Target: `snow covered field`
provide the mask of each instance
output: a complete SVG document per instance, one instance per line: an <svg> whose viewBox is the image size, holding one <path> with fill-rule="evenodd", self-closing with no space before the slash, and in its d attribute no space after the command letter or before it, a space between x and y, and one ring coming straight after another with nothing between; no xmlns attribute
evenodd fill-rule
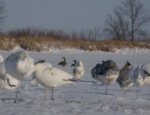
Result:
<svg viewBox="0 0 150 115"><path fill-rule="evenodd" d="M66 50L62 51L58 50L53 50L49 52L40 53L34 52L29 52L29 55L36 61L40 59L44 59L55 67L57 67L72 74L72 70L71 65L74 59L83 61L85 68L85 73L82 78L85 82L76 82L76 86L71 85L67 85L59 87L54 90L54 101L51 100L50 94L51 89L47 89L41 86L37 87L33 87L30 85L31 77L21 82L21 85L19 89L18 102L17 104L13 104L14 99L16 91L2 90L0 92L1 97L5 98L4 104L0 99L0 115L128 115L126 114L133 115L150 115L150 86L145 85L139 88L139 98L136 98L136 87L134 86L129 90L129 94L126 96L122 90L117 83L111 84L113 85L108 86L108 95L105 95L105 85L99 83L97 89L95 85L96 81L92 78L91 74L91 70L96 64L101 62L102 60L106 60L111 59L116 62L120 69L123 67L126 61L128 61L134 66L145 63L150 62L150 50L144 49L133 49L135 50L127 49L123 50L119 50L115 53L97 52L90 52L74 50ZM65 68L58 66L58 62L62 61L62 57L66 57L66 60L68 64ZM14 51L6 52L0 51L0 55L1 55L5 58Z"/></svg>

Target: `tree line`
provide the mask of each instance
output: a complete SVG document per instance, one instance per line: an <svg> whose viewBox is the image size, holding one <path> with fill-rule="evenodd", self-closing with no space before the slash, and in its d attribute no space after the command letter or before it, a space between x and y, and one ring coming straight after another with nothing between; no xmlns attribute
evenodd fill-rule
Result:
<svg viewBox="0 0 150 115"><path fill-rule="evenodd" d="M104 39L109 39L125 41L144 41L149 41L150 39L150 32L144 29L144 26L148 23L150 22L150 16L148 12L143 4L140 0L124 0L121 5L116 5L116 7L114 9L114 13L106 17L106 26L104 29L96 28L84 31L85 30L79 31L81 32L73 31L71 33L67 33L62 30L49 30L34 28L27 28L15 30L10 30L6 33L1 33L2 36L4 34L11 37L15 37L30 36L35 37L42 36L51 37L64 40L65 39L73 39L71 40L79 39L89 41L96 41ZM5 13L4 2L1 0L0 1L0 24L4 23L3 22L3 20L7 17L3 14Z"/></svg>

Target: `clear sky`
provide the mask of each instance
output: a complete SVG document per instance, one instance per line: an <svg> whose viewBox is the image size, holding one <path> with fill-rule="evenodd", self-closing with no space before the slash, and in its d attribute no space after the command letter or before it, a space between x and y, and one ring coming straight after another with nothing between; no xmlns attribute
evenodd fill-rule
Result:
<svg viewBox="0 0 150 115"><path fill-rule="evenodd" d="M116 4L121 4L121 1L125 1L123 0L4 0L6 13L7 17L4 21L3 30L17 29L19 28L30 27L34 27L50 29L61 29L66 31L88 29L99 28L97 27L103 28L105 25L105 19L108 14L112 14ZM145 7L150 10L150 0L141 0ZM149 29L150 31L150 27L146 27Z"/></svg>

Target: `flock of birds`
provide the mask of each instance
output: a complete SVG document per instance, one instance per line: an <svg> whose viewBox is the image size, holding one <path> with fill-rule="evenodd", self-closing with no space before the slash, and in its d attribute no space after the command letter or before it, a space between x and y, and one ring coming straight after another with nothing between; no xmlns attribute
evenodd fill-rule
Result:
<svg viewBox="0 0 150 115"><path fill-rule="evenodd" d="M74 67L72 73L74 74L72 75L60 69L54 67L49 63L44 60L40 60L36 62L35 62L33 58L30 57L26 51L19 51L9 55L4 61L2 56L0 56L0 89L7 89L12 90L17 89L18 92L18 88L20 85L20 81L32 75L33 77L32 81L30 82L31 84L36 86L40 84L41 85L47 88L51 88L51 99L54 100L53 96L53 92L54 88L64 85L69 84L76 85L75 83L79 81L80 79L84 74L84 66L82 61L80 61L72 60L75 62L70 67ZM106 95L107 93L107 85L113 84L114 82L118 82L118 83L123 90L127 91L131 86L136 85L137 87L137 97L138 95L138 87L143 85L145 84L150 85L150 63L144 64L141 66L138 65L136 68L133 68L129 62L127 61L123 68L120 71L117 66L117 64L115 69L113 68L111 64L110 65L103 68L103 66L101 65L105 63L103 60L102 64L101 64L97 64L91 71L91 74L93 78L99 82L106 84ZM57 64L65 67L67 64L65 57L62 58L65 59L61 62ZM105 70L106 72L111 70L113 74L102 73L101 70ZM17 101L17 91L16 93L16 97L14 103L18 102ZM114 65L116 63L112 61ZM1 99L4 101L3 97ZM109 59L108 62L110 61Z"/></svg>

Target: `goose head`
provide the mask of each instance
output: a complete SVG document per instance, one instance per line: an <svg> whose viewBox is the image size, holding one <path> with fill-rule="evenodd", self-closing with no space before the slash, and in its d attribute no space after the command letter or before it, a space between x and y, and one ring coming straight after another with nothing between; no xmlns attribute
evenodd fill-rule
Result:
<svg viewBox="0 0 150 115"><path fill-rule="evenodd" d="M76 65L77 61L75 60L73 60Z"/></svg>
<svg viewBox="0 0 150 115"><path fill-rule="evenodd" d="M125 67L131 68L131 64L127 61L125 65Z"/></svg>
<svg viewBox="0 0 150 115"><path fill-rule="evenodd" d="M77 62L78 61L74 60L72 61L75 63L71 64L71 68L72 67L74 66L74 68Z"/></svg>

